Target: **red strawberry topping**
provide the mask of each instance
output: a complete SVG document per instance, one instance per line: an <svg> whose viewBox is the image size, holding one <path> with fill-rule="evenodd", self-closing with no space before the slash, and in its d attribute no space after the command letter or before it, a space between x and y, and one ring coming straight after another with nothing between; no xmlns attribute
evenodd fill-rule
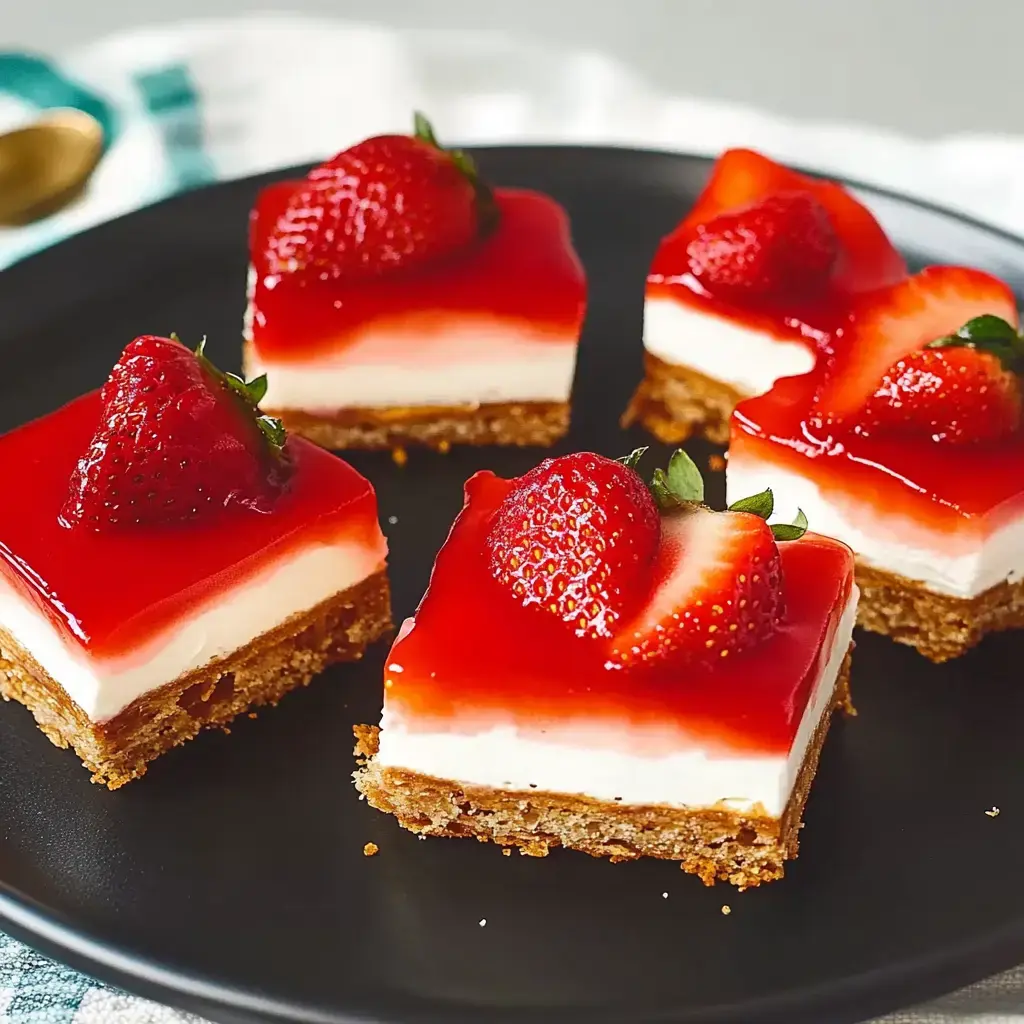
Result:
<svg viewBox="0 0 1024 1024"><path fill-rule="evenodd" d="M582 637L610 637L618 622L642 597L659 538L659 514L650 493L636 472L621 463L590 453L578 453L546 460L521 478L495 512L488 536L491 573L526 606L536 606L560 618Z"/></svg>
<svg viewBox="0 0 1024 1024"><path fill-rule="evenodd" d="M812 295L825 288L839 251L839 243L826 210L809 191L778 192L748 206L720 214L697 226L687 248L690 269L694 276L712 292L755 295Z"/></svg>
<svg viewBox="0 0 1024 1024"><path fill-rule="evenodd" d="M971 443L995 441L1016 431L1021 421L1021 392L1017 375L1007 371L997 356L975 348L951 347L943 349L925 349L908 355L888 369L857 421L858 432L867 435L877 432L922 434L947 443Z"/></svg>
<svg viewBox="0 0 1024 1024"><path fill-rule="evenodd" d="M1021 398L1017 371L1024 349L1017 333L1016 300L1006 284L981 271L957 267L931 267L900 284L869 297L857 308L848 341L829 358L814 400L811 424L822 430L844 425L862 434L911 433L951 443L992 442L1013 432L1020 426Z"/></svg>
<svg viewBox="0 0 1024 1024"><path fill-rule="evenodd" d="M771 528L759 515L743 512L718 513L697 505L692 509L669 514L663 521L655 584L645 607L618 633L615 655L620 664L628 666L668 659L682 663L709 665L761 643L777 630L784 608L779 552Z"/></svg>
<svg viewBox="0 0 1024 1024"><path fill-rule="evenodd" d="M195 354L176 340L145 335L128 344L101 391L102 418L88 449L79 460L70 482L70 494L60 516L67 526L83 525L99 530L182 523L210 518L232 504L267 512L283 485L287 471L281 422L259 414L257 404L265 390L265 377L247 384L236 377L219 372L199 350Z"/></svg>
<svg viewBox="0 0 1024 1024"><path fill-rule="evenodd" d="M492 227L493 206L489 189L481 182L469 157L458 151L448 151L440 147L427 121L418 115L415 136L388 135L371 138L343 151L312 171L290 200L268 242L268 266L276 273L310 273L321 278L358 277L409 269L440 260L465 247Z"/></svg>

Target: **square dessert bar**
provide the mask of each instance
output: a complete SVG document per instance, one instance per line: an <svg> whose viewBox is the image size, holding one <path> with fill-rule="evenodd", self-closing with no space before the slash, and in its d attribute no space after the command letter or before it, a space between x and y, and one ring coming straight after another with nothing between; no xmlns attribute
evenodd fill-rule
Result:
<svg viewBox="0 0 1024 1024"><path fill-rule="evenodd" d="M820 352L828 352L845 325L850 306L861 295L906 277L906 266L870 212L841 186L792 171L753 151L727 150L717 162L708 183L690 212L659 246L647 278L644 312L644 376L623 418L624 426L637 421L665 443L677 443L696 433L720 444L728 441L730 413L740 400L766 392L777 378L810 371Z"/></svg>
<svg viewBox="0 0 1024 1024"><path fill-rule="evenodd" d="M0 692L30 709L43 732L59 747L72 747L97 781L113 789L143 774L151 760L210 726L222 726L244 710L276 701L334 662L354 659L391 627L385 547L371 485L350 466L302 438L285 438L265 416L254 426L256 412L224 376L175 341L143 337L129 346L105 387L0 437L0 460L20 482L19 500L0 504ZM264 451L263 426L274 435Z"/></svg>
<svg viewBox="0 0 1024 1024"><path fill-rule="evenodd" d="M276 184L261 192L252 215L244 361L248 374L269 376L265 407L294 431L330 448L381 448L422 445L445 450L452 444L549 445L566 433L578 341L586 300L585 276L574 251L566 212L546 194L485 186L465 154L443 150L423 123L419 135L371 138L313 170L306 180Z"/></svg>
<svg viewBox="0 0 1024 1024"><path fill-rule="evenodd" d="M1016 299L1006 284L980 271L956 267L932 267L862 303L841 347L810 375L779 381L767 395L741 403L733 419L727 475L729 497L772 483L777 502L803 507L818 529L849 544L856 553L861 626L912 646L936 663L961 655L992 631L1024 627L1024 458L1019 371L1024 344L1018 334Z"/></svg>
<svg viewBox="0 0 1024 1024"><path fill-rule="evenodd" d="M653 483L661 511L632 467L582 452L548 461L515 481L480 472L468 481L464 508L437 559L428 589L414 617L406 621L386 662L381 725L357 727L357 787L372 806L395 816L403 827L421 835L477 838L541 857L559 845L618 862L646 856L671 860L710 884L720 879L744 888L782 877L785 862L796 855L803 811L834 708L849 706L848 677L857 600L852 553L844 545L793 526L768 527L772 496L764 493L724 514L704 507L699 474L682 452ZM451 643L451 622L459 622L459 643Z"/></svg>

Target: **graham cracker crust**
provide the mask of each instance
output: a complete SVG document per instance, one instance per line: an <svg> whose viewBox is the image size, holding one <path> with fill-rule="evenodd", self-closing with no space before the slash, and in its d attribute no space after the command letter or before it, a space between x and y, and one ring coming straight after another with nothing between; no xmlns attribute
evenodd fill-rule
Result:
<svg viewBox="0 0 1024 1024"><path fill-rule="evenodd" d="M17 700L31 711L40 729L58 748L72 747L96 781L113 790L145 774L149 761L194 737L204 728L224 726L240 713L260 705L275 704L290 690L303 686L331 663L361 659L366 647L391 630L390 595L386 570L382 570L257 638L244 647L137 698L114 717L102 723L92 722L67 694L9 634L0 629L0 691L5 700Z"/></svg>
<svg viewBox="0 0 1024 1024"><path fill-rule="evenodd" d="M268 410L269 414L279 417L288 429L328 449L390 449L409 446L422 446L446 452L452 445L548 447L564 436L569 427L570 403L530 402L526 403L487 403L469 406L398 408L351 408L323 416L296 410Z"/></svg>
<svg viewBox="0 0 1024 1024"><path fill-rule="evenodd" d="M638 806L550 792L509 790L462 784L376 763L379 728L355 725L356 755L361 766L354 774L356 787L372 807L395 816L401 826L422 836L467 837L520 849L521 854L542 857L559 845L616 862L648 857L679 861L682 871L698 875L707 886L723 880L744 889L783 877L785 862L797 856L803 809L815 775L833 711L838 707L852 713L848 689L852 644L841 666L831 703L817 726L782 818L771 817L761 807L742 813L721 806L696 810L658 805Z"/></svg>
<svg viewBox="0 0 1024 1024"><path fill-rule="evenodd" d="M1024 628L1024 580L1000 583L973 598L961 598L932 591L922 583L866 565L857 561L856 578L861 594L858 610L858 624L868 630L885 635L896 641L913 647L932 662L940 663L962 655L981 641L986 634L1003 630Z"/></svg>
<svg viewBox="0 0 1024 1024"><path fill-rule="evenodd" d="M732 412L737 404L748 396L723 383L711 379L687 367L668 363L645 351L644 358L645 374L620 421L623 429L637 421L663 443L678 444L696 434L718 444L727 444L729 440L729 425Z"/></svg>

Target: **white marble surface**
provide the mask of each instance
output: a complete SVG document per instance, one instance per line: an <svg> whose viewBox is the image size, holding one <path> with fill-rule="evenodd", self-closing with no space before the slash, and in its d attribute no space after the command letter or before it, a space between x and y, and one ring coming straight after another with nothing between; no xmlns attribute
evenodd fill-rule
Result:
<svg viewBox="0 0 1024 1024"><path fill-rule="evenodd" d="M14 45L54 52L108 33L155 22L284 9L356 19L371 19L397 27L494 29L531 35L560 47L601 49L630 65L661 91L752 103L780 114L820 119L866 121L926 137L970 130L1024 132L1020 41L1024 35L1024 2L1013 0L860 0L836 3L829 0L499 0L287 0L38 0L31 4L0 1L0 47Z"/></svg>

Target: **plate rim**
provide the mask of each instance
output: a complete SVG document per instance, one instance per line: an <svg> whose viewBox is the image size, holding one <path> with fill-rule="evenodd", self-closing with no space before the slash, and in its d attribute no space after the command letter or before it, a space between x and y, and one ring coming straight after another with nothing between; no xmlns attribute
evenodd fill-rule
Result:
<svg viewBox="0 0 1024 1024"><path fill-rule="evenodd" d="M62 964L126 991L228 1024L250 1021L311 1024L383 1024L433 1022L437 1024L480 1024L480 1013L475 1009L417 998L404 1008L393 1007L401 1016L384 1016L368 1006L325 1012L300 1002L284 1002L160 963L95 935L91 929L74 925L0 878L0 927L11 936ZM566 1024L698 1024L733 1024L748 1024L752 1015L784 1014L789 1024L819 1024L824 1012L834 1024L850 1024L947 993L1024 963L1024 918L933 953L841 979L699 1010L680 1008L640 1019L629 1010L558 1009L559 1018ZM224 189L280 179L310 167L307 162L208 183L156 200L75 233L6 266L3 271L31 272L32 265L57 250L90 239L135 217ZM835 181L851 189L944 218L980 232L1019 250L1024 266L1024 236L934 202L847 177L832 175L798 164L786 164L803 174ZM516 152L521 154L570 153L603 157L680 160L712 166L717 157L680 150L610 144L511 143L462 146L475 154ZM550 1011L542 1006L490 1011L486 1019L497 1024L528 1024Z"/></svg>

